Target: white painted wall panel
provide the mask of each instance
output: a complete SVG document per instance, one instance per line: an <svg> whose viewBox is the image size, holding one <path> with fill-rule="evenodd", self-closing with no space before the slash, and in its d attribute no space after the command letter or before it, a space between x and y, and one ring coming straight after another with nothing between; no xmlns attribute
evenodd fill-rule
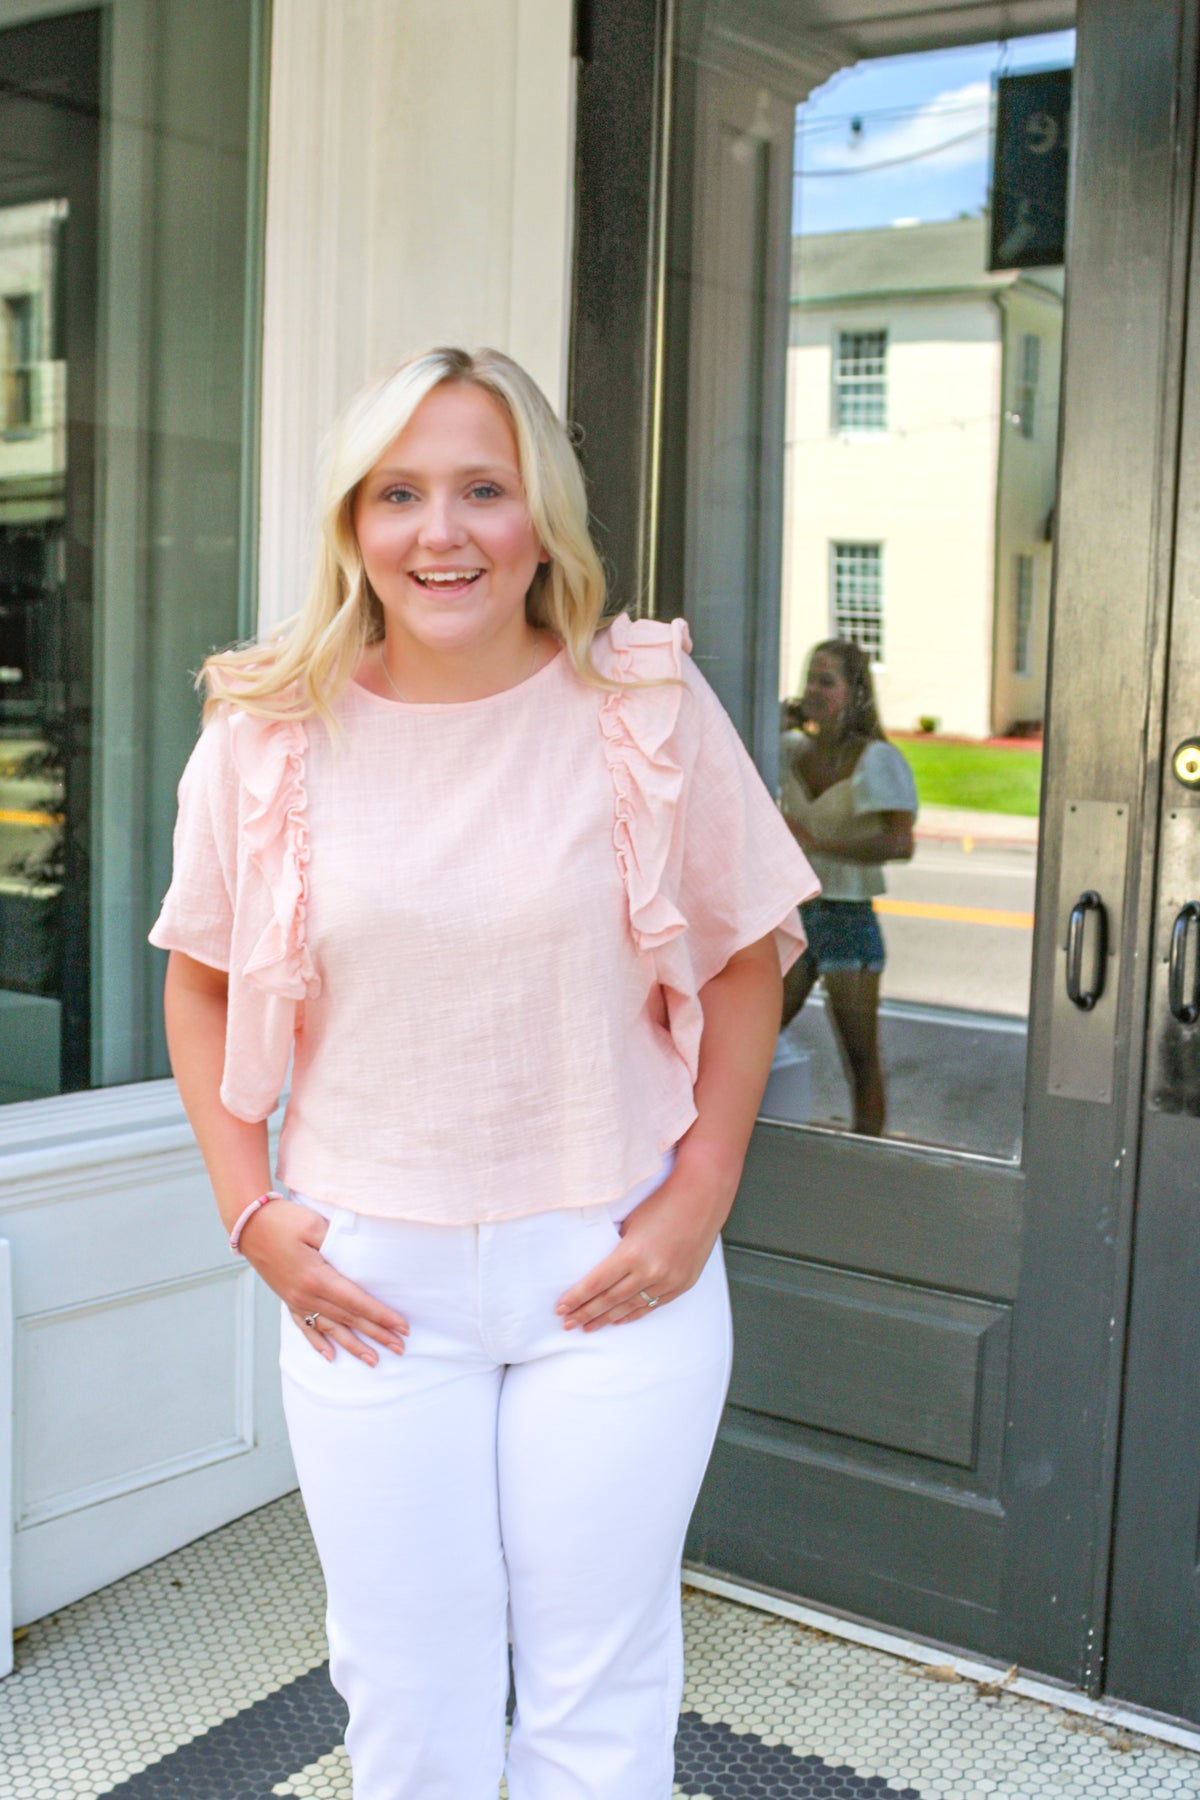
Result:
<svg viewBox="0 0 1200 1800"><path fill-rule="evenodd" d="M559 408L565 397L573 175L572 5L566 0L325 0L274 0L265 289L259 621L265 626L293 612L303 599L310 565L314 460L321 435L351 392L413 350L438 341L496 345L523 361Z"/></svg>
<svg viewBox="0 0 1200 1800"><path fill-rule="evenodd" d="M22 1319L16 1338L15 1372L23 1404L15 1461L16 1523L23 1528L252 1449L253 1274L245 1263ZM107 1404L97 1406L97 1392L107 1396Z"/></svg>
<svg viewBox="0 0 1200 1800"><path fill-rule="evenodd" d="M292 1488L294 1477L282 1413L278 1372L279 1303L229 1251L174 1084L157 1082L6 1107L0 1113L0 1241L11 1247L13 1329L6 1337L0 1286L0 1389L15 1360L12 1594L16 1622L38 1618Z"/></svg>

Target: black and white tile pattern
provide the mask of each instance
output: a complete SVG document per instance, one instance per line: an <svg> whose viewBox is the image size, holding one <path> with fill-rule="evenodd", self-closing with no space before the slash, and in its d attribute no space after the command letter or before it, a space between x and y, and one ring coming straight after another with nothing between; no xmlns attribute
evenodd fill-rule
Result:
<svg viewBox="0 0 1200 1800"><path fill-rule="evenodd" d="M345 1710L327 1680L319 1573L299 1502L294 1495L33 1626L17 1646L17 1669L0 1687L0 1800L351 1800L349 1769L340 1741ZM691 1589L684 1598L689 1678L677 1744L676 1794L702 1800L1048 1800L1200 1800L1200 1756L1094 1723L990 1685L965 1681Z"/></svg>

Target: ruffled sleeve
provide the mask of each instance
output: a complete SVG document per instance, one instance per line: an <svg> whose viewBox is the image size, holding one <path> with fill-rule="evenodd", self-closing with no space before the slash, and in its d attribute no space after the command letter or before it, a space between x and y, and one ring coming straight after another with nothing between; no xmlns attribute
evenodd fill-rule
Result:
<svg viewBox="0 0 1200 1800"><path fill-rule="evenodd" d="M819 891L818 883L713 691L687 654L691 643L685 621L632 620L622 614L596 642L593 659L602 673L619 682L658 682L656 687L630 687L606 695L600 710L602 739L614 790L614 849L628 897L630 929L638 949L650 959L665 999L667 1020L676 1047L695 1079L703 1021L698 993L739 950L773 932L785 971L806 943L796 907Z"/></svg>
<svg viewBox="0 0 1200 1800"><path fill-rule="evenodd" d="M229 1112L251 1123L268 1117L285 1082L293 1038L302 1021L302 1004L321 989L307 940L308 863L309 857L305 779L306 726L298 721L265 721L233 708L222 708L202 734L181 780L171 886L149 939L160 947L180 950L230 974L221 1100Z"/></svg>
<svg viewBox="0 0 1200 1800"><path fill-rule="evenodd" d="M601 732L615 796L614 847L628 896L631 928L638 947L648 952L662 947L685 929L686 923L665 882L672 843L672 828L685 783L677 731L686 693L682 683L682 661L691 644L686 621L632 620L622 613L597 645L596 660L599 667L601 643L608 652L606 675L619 682L663 682L661 686L606 694L600 711Z"/></svg>
<svg viewBox="0 0 1200 1800"><path fill-rule="evenodd" d="M228 753L227 722L219 715L204 729L185 767L178 789L178 808L173 837L173 869L171 883L149 937L152 944L164 949L181 951L207 965L226 972L230 967L237 857L237 784Z"/></svg>
<svg viewBox="0 0 1200 1800"><path fill-rule="evenodd" d="M315 995L320 988L310 959L306 937L309 851L305 786L306 728L297 721L269 721L236 711L229 724L231 752L244 794L241 827L249 860L270 900L269 915L241 972L258 989L296 1002Z"/></svg>

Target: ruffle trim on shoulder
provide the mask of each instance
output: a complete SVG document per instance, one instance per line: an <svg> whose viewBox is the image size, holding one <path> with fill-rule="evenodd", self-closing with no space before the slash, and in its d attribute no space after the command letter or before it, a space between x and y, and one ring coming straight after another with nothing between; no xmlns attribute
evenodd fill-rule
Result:
<svg viewBox="0 0 1200 1800"><path fill-rule="evenodd" d="M685 778L673 741L684 696L682 657L692 644L685 620L633 620L621 613L595 647L597 666L613 680L632 683L662 681L660 686L626 688L606 694L599 711L603 745L615 792L614 848L628 897L631 930L640 951L656 952L686 929L686 920L662 885L671 845L673 821Z"/></svg>
<svg viewBox="0 0 1200 1800"><path fill-rule="evenodd" d="M263 719L235 707L230 710L229 727L232 759L250 803L242 822L251 860L267 886L271 905L270 918L256 942L243 971L248 981L263 991L294 1002L316 997L321 985L311 960L307 939L309 841L305 779L306 728L301 721Z"/></svg>

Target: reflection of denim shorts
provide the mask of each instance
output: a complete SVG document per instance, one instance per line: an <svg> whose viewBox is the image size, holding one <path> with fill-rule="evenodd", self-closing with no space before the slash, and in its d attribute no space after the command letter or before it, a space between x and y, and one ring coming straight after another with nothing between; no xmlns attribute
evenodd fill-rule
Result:
<svg viewBox="0 0 1200 1800"><path fill-rule="evenodd" d="M804 955L805 964L814 975L856 971L881 972L885 963L885 947L876 916L870 900L830 900L818 898L802 906L800 917L809 942Z"/></svg>

